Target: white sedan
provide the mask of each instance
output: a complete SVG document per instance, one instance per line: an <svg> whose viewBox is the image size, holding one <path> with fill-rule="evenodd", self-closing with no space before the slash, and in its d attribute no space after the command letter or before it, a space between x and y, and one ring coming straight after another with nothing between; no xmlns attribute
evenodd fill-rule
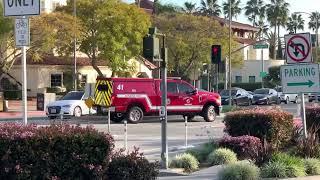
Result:
<svg viewBox="0 0 320 180"><path fill-rule="evenodd" d="M84 96L84 92L80 91L72 91L68 93L62 98L63 99L51 103L47 105L46 109L46 113L49 118L53 119L62 115L65 116L72 116L79 117L83 115L86 115L95 113L95 111L89 108L88 107L85 103Z"/></svg>

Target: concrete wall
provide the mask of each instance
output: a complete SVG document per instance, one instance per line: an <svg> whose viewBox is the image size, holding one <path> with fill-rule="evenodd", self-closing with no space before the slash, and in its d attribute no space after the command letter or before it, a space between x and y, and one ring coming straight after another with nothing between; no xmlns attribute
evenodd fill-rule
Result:
<svg viewBox="0 0 320 180"><path fill-rule="evenodd" d="M244 63L243 67L237 69L233 69L232 72L232 82L236 82L236 76L241 76L242 78L242 83L248 83L249 81L249 76L255 76L255 81L257 82L261 82L262 80L261 76L260 78L260 73L262 70L262 61L260 60L245 60ZM268 72L268 68L274 66L279 66L284 64L286 62L283 60L266 60L268 61L264 61L264 71L267 72Z"/></svg>

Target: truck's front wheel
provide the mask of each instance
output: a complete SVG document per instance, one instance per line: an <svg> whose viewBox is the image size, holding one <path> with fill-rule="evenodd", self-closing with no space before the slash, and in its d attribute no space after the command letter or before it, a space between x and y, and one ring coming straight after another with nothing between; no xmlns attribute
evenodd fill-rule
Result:
<svg viewBox="0 0 320 180"><path fill-rule="evenodd" d="M134 106L130 108L127 113L127 120L131 123L137 124L138 123L143 119L143 112L141 108L137 106Z"/></svg>
<svg viewBox="0 0 320 180"><path fill-rule="evenodd" d="M204 113L203 116L205 121L210 122L214 121L216 118L215 106L211 105L210 105L206 106L206 107L203 112Z"/></svg>

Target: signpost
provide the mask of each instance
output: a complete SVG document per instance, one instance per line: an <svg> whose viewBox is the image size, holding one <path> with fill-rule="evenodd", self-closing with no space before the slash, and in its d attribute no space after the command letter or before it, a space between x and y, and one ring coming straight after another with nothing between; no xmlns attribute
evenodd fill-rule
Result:
<svg viewBox="0 0 320 180"><path fill-rule="evenodd" d="M285 35L286 53L286 59L287 63L292 65L285 65L281 66L281 78L283 93L300 93L301 97L301 116L303 123L303 129L304 137L307 138L307 132L305 110L305 106L304 93L318 93L320 89L319 84L319 64L312 64L312 54L310 33L302 33L300 34L293 34Z"/></svg>
<svg viewBox="0 0 320 180"><path fill-rule="evenodd" d="M26 16L35 15L39 15L40 13L40 0L3 0L4 12L4 16L23 16L21 17L17 17L15 21L15 42L17 47L21 48L22 56L21 64L22 66L22 96L23 106L22 104L23 110L22 108L23 116L23 121L24 125L27 125L27 87L26 64L26 47L30 45L30 40L29 21L28 17L24 17Z"/></svg>
<svg viewBox="0 0 320 180"><path fill-rule="evenodd" d="M15 43L17 47L28 46L30 45L30 41L29 20L25 18L16 18L15 21Z"/></svg>
<svg viewBox="0 0 320 180"><path fill-rule="evenodd" d="M264 84L263 79L267 74L264 70L264 63L263 50L268 48L268 44L267 44L261 43L263 44L257 44L253 45L253 48L256 49L261 49L261 55L262 71L260 73L261 80L262 86L262 88L264 88Z"/></svg>
<svg viewBox="0 0 320 180"><path fill-rule="evenodd" d="M39 15L40 13L40 0L3 0L4 12L4 16L22 16Z"/></svg>

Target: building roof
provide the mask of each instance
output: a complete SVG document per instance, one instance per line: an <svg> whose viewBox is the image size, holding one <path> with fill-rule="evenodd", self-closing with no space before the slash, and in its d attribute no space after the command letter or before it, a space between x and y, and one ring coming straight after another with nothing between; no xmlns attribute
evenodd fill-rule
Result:
<svg viewBox="0 0 320 180"><path fill-rule="evenodd" d="M30 65L59 65L72 66L74 65L74 61L72 57L67 58L67 57L50 56L46 56L40 61L33 61L30 56L27 59L27 64ZM87 57L77 57L77 66L91 66L91 62L89 58ZM138 56L138 60L139 60L147 67L148 67L150 70L158 68L155 65L146 59L140 56ZM99 60L97 63L98 66L107 66L107 62L103 60ZM14 64L15 65L21 65L21 57L17 58Z"/></svg>
<svg viewBox="0 0 320 180"><path fill-rule="evenodd" d="M257 42L257 41L252 39L246 38L236 38L236 41L242 44L253 44Z"/></svg>
<svg viewBox="0 0 320 180"><path fill-rule="evenodd" d="M251 25L238 22L234 21L231 22L231 27L234 29L239 29L243 30L252 31L256 32L260 30L259 29ZM219 16L215 16L212 18L216 20L222 25L228 25L229 22L228 19L217 17Z"/></svg>
<svg viewBox="0 0 320 180"><path fill-rule="evenodd" d="M44 57L39 61L33 61L31 57L28 57L27 60L27 64L30 65L63 65L70 66L74 65L74 61L72 57L65 57L51 56L49 55ZM77 66L91 66L91 62L89 58L85 57L77 57ZM104 61L101 60L97 62L98 67L99 66L106 66L108 62ZM14 64L17 65L21 65L21 58L17 58Z"/></svg>

